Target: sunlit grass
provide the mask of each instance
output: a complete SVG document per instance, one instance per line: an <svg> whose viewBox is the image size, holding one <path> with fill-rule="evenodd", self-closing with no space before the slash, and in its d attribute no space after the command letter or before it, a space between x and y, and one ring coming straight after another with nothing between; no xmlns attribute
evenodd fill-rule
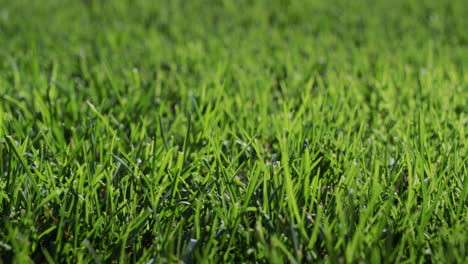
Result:
<svg viewBox="0 0 468 264"><path fill-rule="evenodd" d="M468 183L467 130L468 126L467 23L468 5L463 1L197 1L58 1L0 1L0 262L22 262L171 263L175 262L236 263L308 263L313 262L362 263L468 263Z"/></svg>

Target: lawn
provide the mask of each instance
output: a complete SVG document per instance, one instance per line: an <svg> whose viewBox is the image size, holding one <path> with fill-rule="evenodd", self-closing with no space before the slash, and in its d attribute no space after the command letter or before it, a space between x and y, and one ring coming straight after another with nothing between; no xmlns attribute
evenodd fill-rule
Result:
<svg viewBox="0 0 468 264"><path fill-rule="evenodd" d="M0 263L396 263L468 263L468 3L464 0L391 1L195 0L112 0L0 0Z"/></svg>

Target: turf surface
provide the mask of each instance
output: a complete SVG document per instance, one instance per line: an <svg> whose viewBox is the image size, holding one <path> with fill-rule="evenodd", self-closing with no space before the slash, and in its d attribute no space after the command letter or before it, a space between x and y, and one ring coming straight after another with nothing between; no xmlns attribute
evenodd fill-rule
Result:
<svg viewBox="0 0 468 264"><path fill-rule="evenodd" d="M468 120L468 5L466 1L299 1L277 0L245 1L192 1L0 0L0 262L114 263L119 262L159 263L190 262L203 263L293 263L316 262L343 263L423 263L468 263L468 140L467 136Z"/></svg>

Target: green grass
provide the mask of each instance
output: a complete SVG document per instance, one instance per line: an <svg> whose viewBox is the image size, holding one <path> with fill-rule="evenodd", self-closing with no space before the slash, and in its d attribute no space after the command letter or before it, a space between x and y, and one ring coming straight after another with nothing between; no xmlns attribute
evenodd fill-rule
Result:
<svg viewBox="0 0 468 264"><path fill-rule="evenodd" d="M203 263L313 263L468 263L468 19L468 5L465 0L401 1L310 1L267 0L255 1L194 1L0 0L0 263L54 262L115 263L119 262L160 263L190 262Z"/></svg>

